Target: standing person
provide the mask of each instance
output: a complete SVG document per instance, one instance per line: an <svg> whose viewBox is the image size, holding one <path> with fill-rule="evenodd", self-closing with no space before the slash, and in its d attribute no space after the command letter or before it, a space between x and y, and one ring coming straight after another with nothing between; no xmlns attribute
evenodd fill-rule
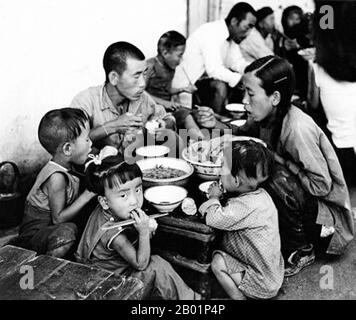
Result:
<svg viewBox="0 0 356 320"><path fill-rule="evenodd" d="M356 185L356 69L356 4L351 1L321 1L315 0L316 8L314 17L314 29L315 35L316 55L314 67L316 84L319 89L320 102L327 118L327 128L331 134L331 138L343 170L345 178L349 184ZM323 17L320 8L325 5L330 5L333 9L333 29L321 28L320 22ZM319 100L317 96L316 101Z"/></svg>
<svg viewBox="0 0 356 320"><path fill-rule="evenodd" d="M274 152L277 167L271 181L265 187L272 197L278 209L282 247L282 252L287 263L286 276L294 275L306 266L314 262L315 256L314 247L320 252L337 255L343 254L347 246L353 238L354 232L354 223L351 211L349 194L338 159L332 146L325 134L315 123L312 118L290 103L294 88L294 75L293 68L286 60L273 56L269 56L255 61L246 68L243 82L246 92L244 102L249 118L246 124L241 127L232 127L234 134L255 136L266 142Z"/></svg>
<svg viewBox="0 0 356 320"><path fill-rule="evenodd" d="M156 57L151 58L147 60L148 69L147 72L147 81L146 90L157 103L164 106L167 111L171 111L176 119L178 129L187 129L190 137L194 140L204 139L204 136L193 118L191 114L191 110L174 102L176 95L182 92L193 93L197 88L191 84L186 87L180 88L172 88L172 82L176 68L180 63L185 50L186 40L184 36L178 32L173 30L165 33L161 36L158 42L157 49L158 53Z"/></svg>
<svg viewBox="0 0 356 320"><path fill-rule="evenodd" d="M71 103L71 107L79 108L85 111L90 120L91 127L90 136L95 147L101 149L107 145L115 146L121 153L130 145L134 142L138 145L142 143L145 137L142 133L142 129L149 120L156 120L160 122L161 129L158 134L162 137L167 137L171 147L171 151L175 154L177 143L177 137L175 133L172 129L175 129L175 120L173 116L166 113L164 107L157 104L145 91L146 84L145 77L145 72L147 68L145 57L139 49L130 43L124 42L117 42L110 45L106 50L104 55L103 62L106 78L105 83L101 85L89 88L76 95Z"/></svg>
<svg viewBox="0 0 356 320"><path fill-rule="evenodd" d="M259 58L270 55L274 55L274 41L272 35L275 30L275 19L273 10L269 7L264 7L256 11L256 23L255 28L253 28L247 38L242 41L240 45L241 51L246 61L251 62Z"/></svg>
<svg viewBox="0 0 356 320"><path fill-rule="evenodd" d="M141 208L143 203L142 173L137 164L127 164L121 155L117 156L111 156L91 162L87 168L88 188L98 194L99 204L90 217L79 244L76 256L80 262L87 263L123 276L131 276L140 279L144 285L143 299L157 299L176 300L201 299L200 295L188 287L167 261L157 255L151 255L150 239L158 224L152 222ZM134 219L136 224L121 227L116 225L129 219Z"/></svg>
<svg viewBox="0 0 356 320"><path fill-rule="evenodd" d="M58 257L64 257L69 253L75 243L77 235L77 227L72 221L86 204L96 195L86 190L79 196L79 178L70 173L74 164L81 165L87 160L92 143L89 137L89 122L84 112L78 109L64 108L50 111L43 117L39 125L38 134L41 145L52 155L52 159L44 166L38 175L36 180L26 199L24 216L16 244L35 251L41 254L46 254Z"/></svg>
<svg viewBox="0 0 356 320"><path fill-rule="evenodd" d="M284 262L280 251L281 247L278 224L278 213L271 197L260 185L272 175L273 155L269 150L259 143L252 141L237 141L225 149L222 167L221 182L223 188L219 188L217 183L209 188L209 200L202 204L198 211L205 216L206 223L210 226L224 231L221 249L214 252L211 267L219 282L232 300L246 297L261 299L268 299L276 296L282 284L284 276ZM223 206L220 201L223 193L221 189L228 193L228 202Z"/></svg>
<svg viewBox="0 0 356 320"><path fill-rule="evenodd" d="M199 98L198 104L211 107L218 113L223 113L225 105L231 91L236 87L240 80L247 63L243 57L239 47L242 40L246 38L255 24L256 19L254 9L248 4L244 2L240 2L235 5L225 19L207 23L199 27L187 40L186 49L180 68L177 68L176 76L173 82L173 87L185 87L191 83L196 85L199 90L195 93Z"/></svg>

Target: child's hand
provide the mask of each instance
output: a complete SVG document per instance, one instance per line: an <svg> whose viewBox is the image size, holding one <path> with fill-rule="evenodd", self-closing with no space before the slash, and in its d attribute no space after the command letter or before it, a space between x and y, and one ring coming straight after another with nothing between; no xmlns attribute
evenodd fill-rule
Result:
<svg viewBox="0 0 356 320"><path fill-rule="evenodd" d="M208 198L211 199L218 199L222 197L223 193L223 191L219 182L215 181L209 186L208 191Z"/></svg>
<svg viewBox="0 0 356 320"><path fill-rule="evenodd" d="M130 212L132 217L136 222L134 225L139 234L149 234L149 218L142 209L138 208Z"/></svg>
<svg viewBox="0 0 356 320"><path fill-rule="evenodd" d="M97 194L86 189L83 193L84 194L89 198L87 199L91 199L95 197L96 195L97 197Z"/></svg>

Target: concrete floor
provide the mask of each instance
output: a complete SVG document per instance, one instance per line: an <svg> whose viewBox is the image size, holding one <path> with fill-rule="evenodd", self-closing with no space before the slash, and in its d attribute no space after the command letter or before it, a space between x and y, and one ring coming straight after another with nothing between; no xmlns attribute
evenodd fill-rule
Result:
<svg viewBox="0 0 356 320"><path fill-rule="evenodd" d="M350 244L346 252L342 257L331 259L323 258L318 260L312 265L307 267L298 274L285 280L277 300L356 300L356 237ZM356 208L356 187L351 187L350 192L352 207Z"/></svg>

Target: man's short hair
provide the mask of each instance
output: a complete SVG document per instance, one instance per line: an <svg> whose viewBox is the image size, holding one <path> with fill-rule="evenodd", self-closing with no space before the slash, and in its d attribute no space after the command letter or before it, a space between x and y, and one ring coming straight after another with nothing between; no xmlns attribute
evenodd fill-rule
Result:
<svg viewBox="0 0 356 320"><path fill-rule="evenodd" d="M106 75L106 82L108 82L108 76L111 71L115 71L120 75L126 70L127 64L127 58L132 58L140 61L145 60L145 56L140 49L130 43L121 41L122 42L117 42L112 44L106 49L103 60L103 65Z"/></svg>
<svg viewBox="0 0 356 320"><path fill-rule="evenodd" d="M264 7L256 11L256 23L260 22L268 16L274 13L274 12L271 7Z"/></svg>
<svg viewBox="0 0 356 320"><path fill-rule="evenodd" d="M81 135L83 129L89 120L85 112L79 109L71 108L63 108L49 111L44 115L39 124L38 133L39 140L41 144L51 155L55 154L59 146L67 142L73 141Z"/></svg>
<svg viewBox="0 0 356 320"><path fill-rule="evenodd" d="M176 31L172 30L163 34L160 38L158 42L157 48L159 54L162 54L163 50L165 50L169 51L173 50L177 47L186 44L186 38L180 33Z"/></svg>
<svg viewBox="0 0 356 320"><path fill-rule="evenodd" d="M247 14L248 13L252 13L250 14L256 15L256 13L253 7L249 4L245 2L240 2L236 4L235 4L231 10L226 18L226 22L229 24L231 22L232 18L236 18L239 22L245 19Z"/></svg>

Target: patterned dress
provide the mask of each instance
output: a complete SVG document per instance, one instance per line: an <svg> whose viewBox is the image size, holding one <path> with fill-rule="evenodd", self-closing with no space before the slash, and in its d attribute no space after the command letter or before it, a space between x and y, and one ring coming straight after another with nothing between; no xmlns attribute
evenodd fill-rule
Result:
<svg viewBox="0 0 356 320"><path fill-rule="evenodd" d="M224 208L217 199L211 199L204 203L199 209L202 214L206 214L206 223L210 226L225 231L221 245L221 251L216 251L223 256L229 274L242 273L242 280L238 287L246 296L261 299L267 299L276 296L282 284L284 276L284 261L280 249L280 241L277 210L271 198L265 190L261 188L256 191L244 194L234 198L230 198Z"/></svg>

